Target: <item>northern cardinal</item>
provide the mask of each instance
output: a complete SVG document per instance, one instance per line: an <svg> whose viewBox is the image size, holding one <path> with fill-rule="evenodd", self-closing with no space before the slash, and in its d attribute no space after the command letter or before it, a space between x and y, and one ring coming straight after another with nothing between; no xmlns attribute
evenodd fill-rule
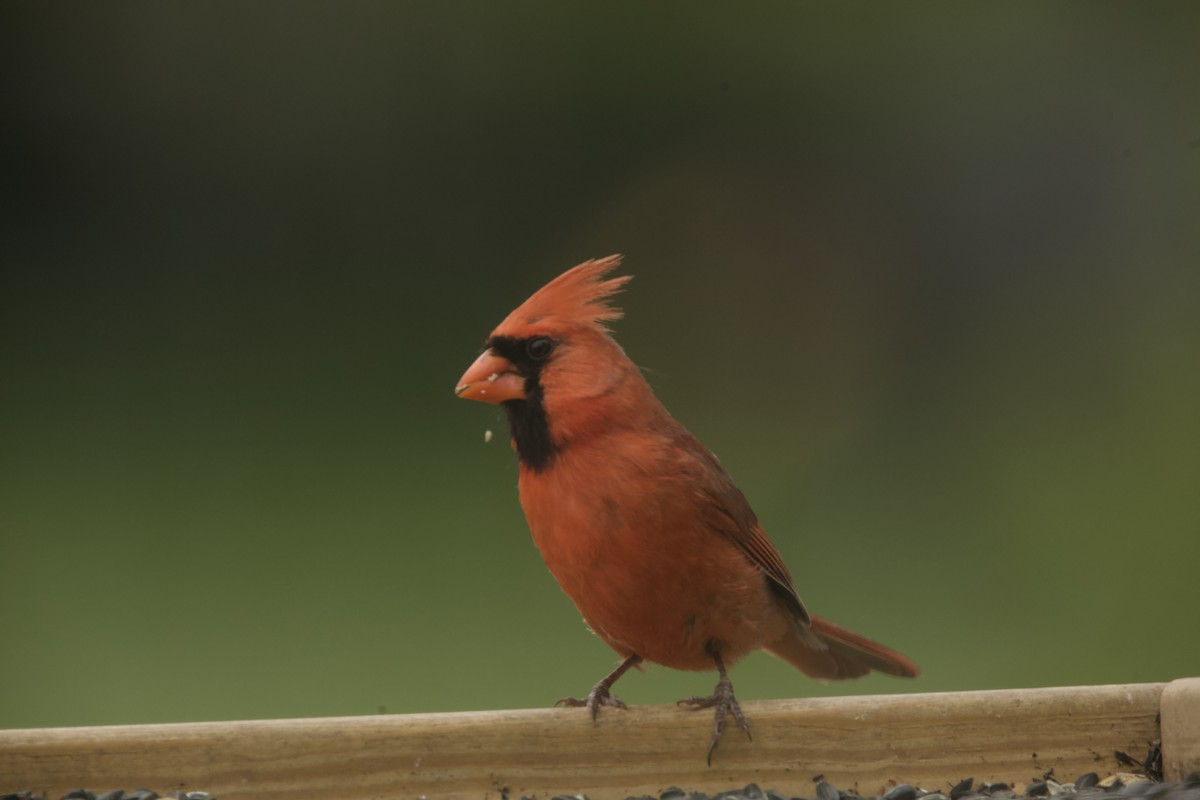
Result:
<svg viewBox="0 0 1200 800"><path fill-rule="evenodd" d="M627 707L610 689L626 671L646 660L680 670L717 670L719 678L712 696L681 699L680 705L715 708L715 723L707 755L710 765L728 713L750 735L726 669L749 652L762 648L816 679L848 679L874 671L915 678L919 667L901 654L809 613L795 590L790 573L744 497L715 456L666 411L634 363L611 336L606 324L623 316L609 301L632 276L606 277L621 261L620 255L578 264L537 291L493 330L482 353L457 382L456 396L501 405L507 414L519 466L519 495L532 536L548 567L591 629L624 660L582 699L565 698L557 704L587 707L594 721L600 706Z"/></svg>

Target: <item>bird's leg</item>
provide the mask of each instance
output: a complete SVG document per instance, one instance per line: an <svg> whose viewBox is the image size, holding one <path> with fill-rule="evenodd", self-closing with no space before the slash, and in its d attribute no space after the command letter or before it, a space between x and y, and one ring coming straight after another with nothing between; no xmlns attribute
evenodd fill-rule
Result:
<svg viewBox="0 0 1200 800"><path fill-rule="evenodd" d="M708 766L711 766L712 757L722 733L724 721L727 714L732 713L740 728L751 738L748 725L740 706L734 695L732 684L719 653L716 649L712 648L709 653L713 658L720 676L712 695L707 697L695 696L678 701L678 705L691 705L698 709L703 708L716 707L713 734L707 755Z"/></svg>
<svg viewBox="0 0 1200 800"><path fill-rule="evenodd" d="M573 707L585 707L590 711L593 721L596 721L598 711L601 706L609 706L626 710L626 704L610 692L612 686L627 670L641 662L642 658L636 654L631 654L623 660L620 665L596 684L585 698L578 698L568 697L559 699L554 705Z"/></svg>

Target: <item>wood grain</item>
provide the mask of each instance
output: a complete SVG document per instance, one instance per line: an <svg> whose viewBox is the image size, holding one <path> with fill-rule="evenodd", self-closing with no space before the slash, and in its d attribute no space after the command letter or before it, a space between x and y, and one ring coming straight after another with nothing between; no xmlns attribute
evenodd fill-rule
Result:
<svg viewBox="0 0 1200 800"><path fill-rule="evenodd" d="M1161 720L1164 778L1170 781L1180 781L1190 773L1200 772L1200 678L1187 678L1174 681L1166 686L1161 699Z"/></svg>
<svg viewBox="0 0 1200 800"><path fill-rule="evenodd" d="M963 778L1023 784L1052 768L1061 780L1070 780L1087 771L1115 771L1114 748L1140 756L1160 734L1156 720L1164 684L1127 685L749 702L743 704L755 740L749 742L735 727L727 731L710 769L704 762L712 715L671 706L643 706L621 712L605 708L596 727L581 708L311 719L0 731L0 792L33 789L55 798L76 785L94 788L204 789L223 800L264 799L434 797L495 798L585 793L593 800L657 793L672 785L714 793L751 782L789 794L813 796L812 776L821 772L837 786L876 795L898 781L941 790Z"/></svg>

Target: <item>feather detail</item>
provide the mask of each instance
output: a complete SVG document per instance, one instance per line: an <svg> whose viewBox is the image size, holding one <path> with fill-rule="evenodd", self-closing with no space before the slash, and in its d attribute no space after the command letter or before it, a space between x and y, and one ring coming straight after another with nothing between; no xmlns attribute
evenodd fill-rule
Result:
<svg viewBox="0 0 1200 800"><path fill-rule="evenodd" d="M582 328L607 330L606 323L622 318L623 310L607 302L633 278L627 275L604 279L606 275L620 265L623 256L618 254L584 262L565 272L544 286L508 315L493 332L494 336L510 335L514 332L525 334L533 330L547 330L566 331Z"/></svg>
<svg viewBox="0 0 1200 800"><path fill-rule="evenodd" d="M794 613L798 622L802 624L810 624L811 617L795 589L789 572L777 550L759 525L755 524L735 538L735 543L752 562L763 571L771 582L771 587L775 592Z"/></svg>
<svg viewBox="0 0 1200 800"><path fill-rule="evenodd" d="M817 616L813 616L811 628L795 629L763 647L765 651L789 663L810 677L829 680L856 678L866 675L872 670L900 677L915 677L920 673L917 665L901 654Z"/></svg>
<svg viewBox="0 0 1200 800"><path fill-rule="evenodd" d="M790 611L796 623L806 626L810 623L810 616L795 588L790 573L778 551L759 523L749 503L720 463L719 459L672 418L669 423L677 429L676 440L681 452L689 454L698 466L697 470L680 470L689 474L692 482L703 495L708 512L704 517L709 527L731 541L748 561L766 577L770 589Z"/></svg>

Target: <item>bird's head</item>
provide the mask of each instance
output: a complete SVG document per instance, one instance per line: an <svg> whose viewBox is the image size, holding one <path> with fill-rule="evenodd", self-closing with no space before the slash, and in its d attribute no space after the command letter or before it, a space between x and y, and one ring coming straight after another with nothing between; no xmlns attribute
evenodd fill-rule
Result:
<svg viewBox="0 0 1200 800"><path fill-rule="evenodd" d="M461 377L454 392L458 397L502 405L508 413L514 443L523 462L536 470L548 464L569 439L589 431L598 431L631 397L630 382L644 386L641 376L609 333L606 324L623 316L621 310L607 301L629 281L631 276L606 277L622 259L617 255L582 263L552 280L508 315L489 335L483 352Z"/></svg>

